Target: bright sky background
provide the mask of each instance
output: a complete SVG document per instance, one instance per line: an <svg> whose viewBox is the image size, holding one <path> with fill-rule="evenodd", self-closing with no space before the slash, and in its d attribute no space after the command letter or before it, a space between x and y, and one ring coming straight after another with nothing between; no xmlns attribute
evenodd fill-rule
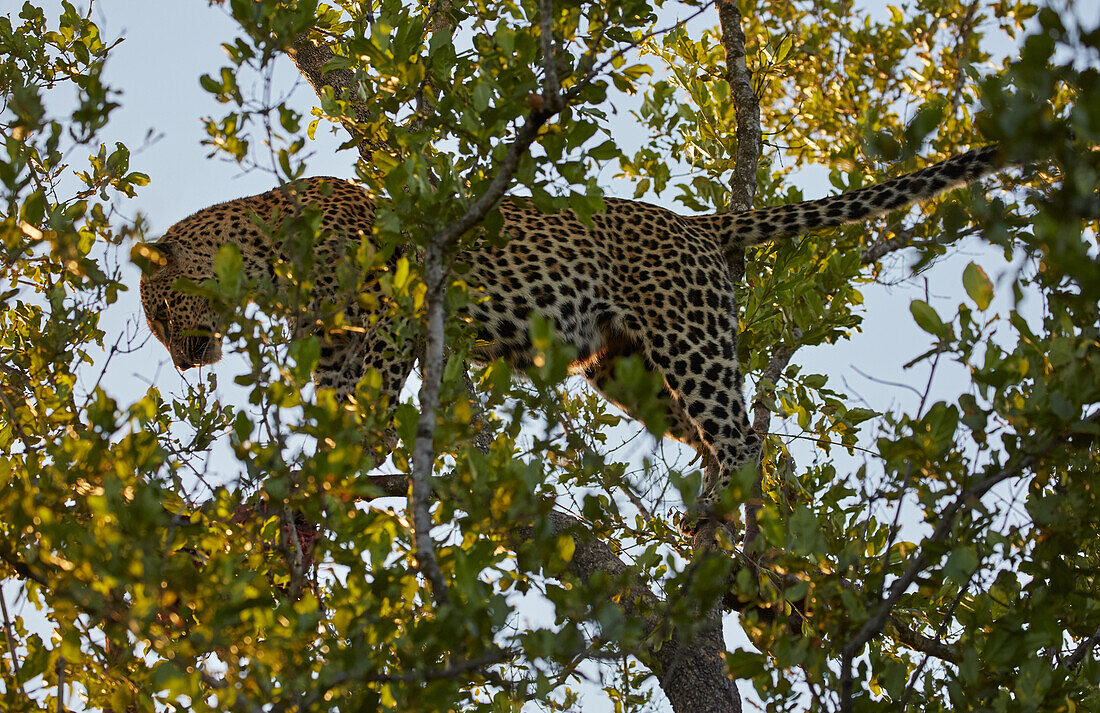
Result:
<svg viewBox="0 0 1100 713"><path fill-rule="evenodd" d="M276 183L270 172L244 171L236 164L207 157L211 150L199 144L206 136L201 117L220 117L226 110L198 85L202 73L216 74L228 62L220 44L236 37L235 26L223 10L200 1L97 0L93 16L106 38L125 37L107 65L106 82L123 93L107 128L98 137L110 147L117 140L131 148L131 169L147 173L152 180L135 198L116 205L125 215L144 214L151 229L146 238L153 241L172 223L210 204L271 189ZM929 375L926 364L904 371L902 365L928 348L930 338L916 327L908 311L909 300L924 294L926 277L932 304L948 315L965 298L961 288L962 268L972 259L982 265L996 284L1007 268L999 252L971 241L920 279L889 287L868 287L863 332L840 344L798 351L796 359L808 372L827 374L837 385L877 409L914 406L917 396L905 389L882 385L856 372L922 389ZM152 338L140 315L137 294L138 270L128 265L126 282L132 289L103 315L109 345L121 334L135 335L145 345L129 354L116 355L102 386L123 403L132 402L154 383L168 399L185 392L185 381L198 384L199 371L176 373L164 348ZM346 136L321 129L311 146L310 174L352 177L357 153L334 151ZM314 103L313 93L284 56L275 65L274 84L279 91L295 90L291 104L306 116ZM955 396L969 382L962 368L942 365L932 387L939 398ZM823 169L800 171L798 180L808 198L830 194ZM241 357L228 354L216 368L223 400L234 376L246 370ZM625 110L619 112L612 132L625 146L643 140ZM747 641L733 617L727 621L727 645L734 649ZM604 185L610 195L630 196L630 187L609 181ZM9 583L4 592L16 611L29 612L25 604L15 601L15 588ZM671 189L666 196L651 196L646 199L674 208ZM1087 18L1090 6L1100 9L1100 0L1086 0L1078 7ZM0 12L18 14L16 1L6 0ZM891 274L897 280L908 274L901 260ZM874 12L884 12L885 3L875 0L865 4ZM717 25L717 14L711 10L700 24ZM259 80L254 87L241 86L245 94L259 95ZM1008 305L1001 289L994 309ZM60 3L45 2L48 18ZM800 466L809 465L809 449L804 449ZM88 371L90 386L99 370ZM854 467L862 460L847 459ZM997 49L1011 53L1010 45ZM79 151L72 159L85 159Z"/></svg>

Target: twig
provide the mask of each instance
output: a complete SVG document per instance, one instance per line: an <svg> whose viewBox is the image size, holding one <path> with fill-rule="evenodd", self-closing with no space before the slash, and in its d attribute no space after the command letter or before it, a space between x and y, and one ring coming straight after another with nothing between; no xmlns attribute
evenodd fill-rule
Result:
<svg viewBox="0 0 1100 713"><path fill-rule="evenodd" d="M3 592L2 586L0 586L0 610L3 616L5 633L9 655L11 656L12 664L16 682L21 688L22 685L20 663L16 651L15 640L12 622L6 604L6 598Z"/></svg>
<svg viewBox="0 0 1100 713"><path fill-rule="evenodd" d="M919 398L922 396L921 391L909 384L889 380L874 376L863 371L856 366L852 366L851 369L861 376L868 380L878 384L904 389L911 392Z"/></svg>
<svg viewBox="0 0 1100 713"><path fill-rule="evenodd" d="M296 601L300 598L304 571L304 554L300 538L298 534L297 521L285 500L280 510L281 530L281 544L290 567L291 579L288 597L290 601Z"/></svg>
<svg viewBox="0 0 1100 713"><path fill-rule="evenodd" d="M574 99L586 87L608 66L631 50L636 48L648 40L676 29L684 25L710 8L713 3L708 2L700 6L695 12L668 26L651 31L624 45L606 59L597 65L595 61L595 53L605 33L605 28L601 27L596 42L590 46L590 51L580 63L581 68L587 68L581 80L571 87L564 95L566 103Z"/></svg>
<svg viewBox="0 0 1100 713"><path fill-rule="evenodd" d="M65 713L66 709L65 700L65 685L66 663L64 656L59 656L56 664L57 686L57 713Z"/></svg>
<svg viewBox="0 0 1100 713"><path fill-rule="evenodd" d="M838 447L866 453L880 458L882 454L878 451L852 444L847 444L840 442L815 436L769 431L759 434L762 435L774 436L778 438L808 440L818 444Z"/></svg>
<svg viewBox="0 0 1100 713"><path fill-rule="evenodd" d="M518 652L506 649L498 649L490 653L475 658L458 661L441 668L413 670L401 673L369 674L362 676L361 680L373 682L422 682L452 678L464 673L474 671L503 662L516 655ZM482 674L491 680L497 685L505 685L501 678L488 671L481 671Z"/></svg>
<svg viewBox="0 0 1100 713"><path fill-rule="evenodd" d="M977 23L974 18L976 11L981 4L980 0L972 0L959 24L954 54L956 63L954 82L951 99L949 116L954 116L959 107L966 77L962 67L964 61L967 55L967 44Z"/></svg>
<svg viewBox="0 0 1100 713"><path fill-rule="evenodd" d="M462 376L469 398L473 414L473 424L477 430L474 434L473 441L476 448L484 454L488 454L493 438L484 406L477 394L468 370L468 365L464 363Z"/></svg>

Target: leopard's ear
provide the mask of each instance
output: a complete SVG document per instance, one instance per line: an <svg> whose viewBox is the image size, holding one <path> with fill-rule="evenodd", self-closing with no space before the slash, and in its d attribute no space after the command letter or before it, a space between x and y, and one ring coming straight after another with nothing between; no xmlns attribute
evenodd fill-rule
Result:
<svg viewBox="0 0 1100 713"><path fill-rule="evenodd" d="M152 273L172 263L175 259L175 246L170 243L161 242L157 243L138 243L131 249L131 260L147 274Z"/></svg>

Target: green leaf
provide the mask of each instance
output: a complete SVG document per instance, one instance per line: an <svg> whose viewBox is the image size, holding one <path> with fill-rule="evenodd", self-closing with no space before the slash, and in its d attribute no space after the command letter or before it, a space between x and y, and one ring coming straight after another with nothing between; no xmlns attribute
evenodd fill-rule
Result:
<svg viewBox="0 0 1100 713"><path fill-rule="evenodd" d="M979 557L974 547L963 545L952 550L944 567L944 574L958 586L963 586L969 581L979 564Z"/></svg>
<svg viewBox="0 0 1100 713"><path fill-rule="evenodd" d="M926 302L922 300L913 300L910 304L910 310L916 322L920 328L934 336L942 338L947 337L947 327L941 319L936 311Z"/></svg>
<svg viewBox="0 0 1100 713"><path fill-rule="evenodd" d="M993 285L984 270L974 262L970 262L963 271L963 284L967 293L976 304L980 311L985 311L990 305L993 295Z"/></svg>

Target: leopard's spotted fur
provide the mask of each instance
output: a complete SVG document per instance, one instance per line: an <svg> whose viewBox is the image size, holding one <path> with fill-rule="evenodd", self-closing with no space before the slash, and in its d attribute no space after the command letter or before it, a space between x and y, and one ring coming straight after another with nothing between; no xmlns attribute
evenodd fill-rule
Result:
<svg viewBox="0 0 1100 713"><path fill-rule="evenodd" d="M577 351L576 370L602 392L615 358L636 353L663 376L670 408L670 435L715 459L718 477L705 481L702 502L709 503L729 484L732 474L755 455L760 440L749 424L736 355L737 320L733 286L723 254L731 249L881 215L985 175L997 168L997 149L986 146L881 184L829 198L743 212L688 217L646 203L608 199L606 212L593 216L594 227L588 227L571 213L544 214L515 201L500 205L509 242L502 247L482 247L463 257L472 267L466 279L485 289L489 299L468 309L481 330L480 360L503 358L522 369L533 356L526 328L531 312L552 320L561 339ZM209 207L173 225L156 245L166 264L141 279L141 301L151 328L181 370L219 360L221 348L216 315L204 299L172 288L178 277L199 281L213 276L213 257L222 244L237 243L250 276L269 275L281 252L256 222L293 214L296 205L315 204L323 210L322 238L316 248L315 300L338 300L332 263L345 253L346 242L371 235L373 204L358 186L335 178L312 178L275 190ZM316 384L349 395L369 368L379 370L383 393L395 399L413 364L384 346L384 320L367 329L328 339L315 375ZM370 322L352 306L346 315L349 323L366 325Z"/></svg>

